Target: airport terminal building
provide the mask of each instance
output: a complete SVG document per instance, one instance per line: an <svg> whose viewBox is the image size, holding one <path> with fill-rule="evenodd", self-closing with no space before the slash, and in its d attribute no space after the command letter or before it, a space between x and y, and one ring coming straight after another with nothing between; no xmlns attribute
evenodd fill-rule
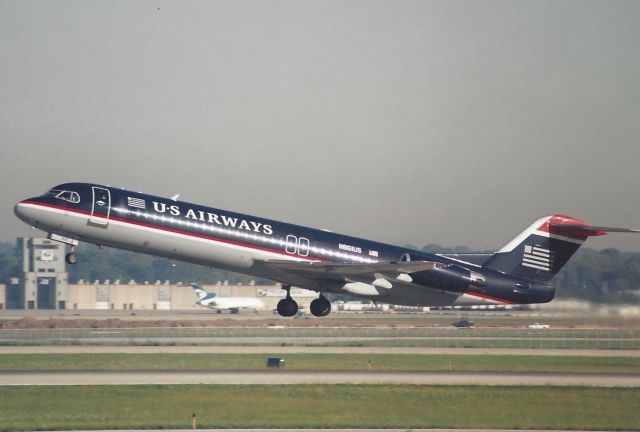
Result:
<svg viewBox="0 0 640 432"><path fill-rule="evenodd" d="M92 310L190 310L203 309L195 303L198 299L188 282L171 284L167 281L104 280L69 282L65 259L65 245L45 238L18 238L18 245L20 252L20 275L13 278L4 285L0 285L0 309L13 309ZM274 309L277 303L285 294L279 285L258 286L254 284L244 285L231 285L223 281L216 284L202 286L207 291L215 292L219 297L255 297L261 299L265 309ZM292 293L302 306L307 306L318 295L310 291L294 288Z"/></svg>
<svg viewBox="0 0 640 432"><path fill-rule="evenodd" d="M144 282L128 281L106 281L81 282L68 286L68 299L67 304L69 309L126 310L202 310L202 306L196 304L197 297L193 289L187 284L180 283L171 284L167 281ZM214 285L203 285L204 290L216 293L217 297L253 297L261 299L265 309L270 310L274 309L278 301L284 296L284 292L279 285L260 286L256 285L230 285L222 282ZM300 290L302 295L302 304L307 306L318 294L304 290Z"/></svg>

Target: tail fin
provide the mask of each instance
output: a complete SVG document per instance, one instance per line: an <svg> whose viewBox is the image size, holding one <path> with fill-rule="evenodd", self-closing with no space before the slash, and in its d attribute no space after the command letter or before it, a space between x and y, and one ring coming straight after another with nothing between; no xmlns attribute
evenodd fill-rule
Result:
<svg viewBox="0 0 640 432"><path fill-rule="evenodd" d="M608 232L640 232L640 230L593 226L584 221L563 215L558 214L538 219L526 229L503 247L484 263L483 267L522 278L544 282L549 282L562 268L588 237L604 235Z"/></svg>
<svg viewBox="0 0 640 432"><path fill-rule="evenodd" d="M198 296L200 301L206 298L211 294L209 293L203 289L202 285L198 283L191 283L190 285L194 290Z"/></svg>

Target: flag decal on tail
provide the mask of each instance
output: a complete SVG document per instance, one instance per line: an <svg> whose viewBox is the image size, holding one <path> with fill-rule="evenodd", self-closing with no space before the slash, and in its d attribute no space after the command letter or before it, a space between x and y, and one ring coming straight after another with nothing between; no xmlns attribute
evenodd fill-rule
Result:
<svg viewBox="0 0 640 432"><path fill-rule="evenodd" d="M522 266L528 267L549 272L551 269L553 262L553 253L548 249L536 246L525 245L522 261Z"/></svg>

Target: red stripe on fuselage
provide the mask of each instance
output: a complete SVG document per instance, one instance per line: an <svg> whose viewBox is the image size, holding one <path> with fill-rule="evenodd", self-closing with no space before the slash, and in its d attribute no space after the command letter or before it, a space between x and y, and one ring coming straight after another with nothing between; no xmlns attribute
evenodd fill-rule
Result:
<svg viewBox="0 0 640 432"><path fill-rule="evenodd" d="M251 249L282 255L290 258L293 257L309 261L313 261L328 262L324 259L315 257L304 257L297 255L288 254L282 251L266 248L249 243L245 243L218 237L211 236L195 232L188 231L145 222L138 221L111 215L107 218L105 215L93 213L80 209L75 209L58 205L28 200L24 200L20 204L28 204L51 208L94 217L98 217L107 220L112 220L120 222L144 227L194 237Z"/></svg>
<svg viewBox="0 0 640 432"><path fill-rule="evenodd" d="M507 304L517 304L513 301L499 298L487 295L468 291L463 294L465 294L476 297L482 298L488 300L494 301Z"/></svg>

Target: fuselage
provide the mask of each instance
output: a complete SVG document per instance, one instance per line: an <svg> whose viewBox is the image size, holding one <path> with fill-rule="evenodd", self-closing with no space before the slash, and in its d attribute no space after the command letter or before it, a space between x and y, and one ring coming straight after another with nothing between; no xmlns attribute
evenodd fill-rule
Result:
<svg viewBox="0 0 640 432"><path fill-rule="evenodd" d="M197 304L215 310L228 310L251 309L259 310L264 308L264 304L258 298L244 297L217 297L210 299L203 299L198 301Z"/></svg>
<svg viewBox="0 0 640 432"><path fill-rule="evenodd" d="M72 244L81 241L239 272L321 292L338 292L387 303L407 305L507 304L548 302L553 298L554 289L550 286L537 284L484 268L480 265L440 255L432 254L355 237L296 225L117 188L87 183L66 183L58 186L43 195L23 200L15 206L15 214L25 222L52 235L54 239ZM377 290L345 290L343 282L321 281L282 271L267 265L273 261L368 264L404 261L431 261L438 264L432 271L413 273L410 281L401 278L392 281L393 289ZM351 282L369 284L373 281L355 279Z"/></svg>

